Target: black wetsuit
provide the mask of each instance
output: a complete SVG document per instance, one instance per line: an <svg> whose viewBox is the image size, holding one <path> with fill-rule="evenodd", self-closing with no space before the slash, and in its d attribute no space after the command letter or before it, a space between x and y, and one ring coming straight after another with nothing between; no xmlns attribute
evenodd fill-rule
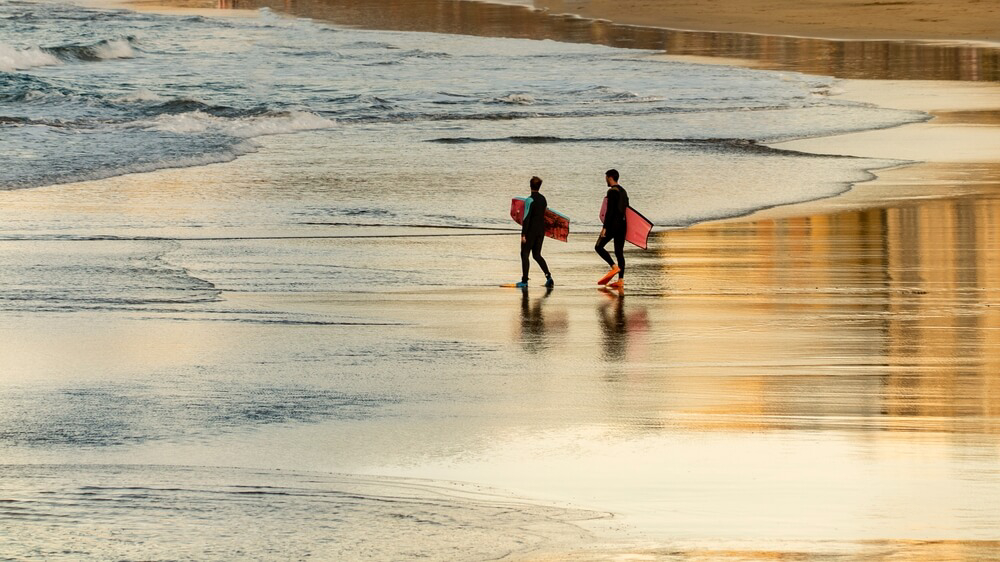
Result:
<svg viewBox="0 0 1000 562"><path fill-rule="evenodd" d="M596 252L611 266L616 265L610 255L604 248L609 241L614 240L614 249L620 271L618 275L620 279L624 277L625 267L624 248L626 233L626 224L625 213L629 205L628 195L624 188L619 185L608 188L607 196L607 207L604 219L604 228L605 234L597 240L595 247Z"/></svg>
<svg viewBox="0 0 1000 562"><path fill-rule="evenodd" d="M529 266L529 253L534 258L546 276L551 276L545 261L540 254L545 235L545 212L547 208L547 202L544 196L537 192L533 191L530 197L525 202L525 215L522 221L522 236L525 240L521 245L522 275L522 281L527 283Z"/></svg>

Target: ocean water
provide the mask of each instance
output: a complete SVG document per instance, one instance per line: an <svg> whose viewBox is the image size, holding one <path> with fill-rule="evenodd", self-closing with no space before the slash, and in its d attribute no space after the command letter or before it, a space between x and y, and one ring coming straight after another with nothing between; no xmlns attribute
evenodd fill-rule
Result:
<svg viewBox="0 0 1000 562"><path fill-rule="evenodd" d="M810 513L791 504L760 518L761 498L784 490L774 478L756 495L712 495L741 485L740 461L758 478L775 457L800 467L817 504L837 513L794 536L812 551L874 537L907 539L908 516L877 497L897 467L878 464L877 478L841 483L849 495L825 494L822 456L797 457L820 429L835 433L823 454L836 454L843 474L868 470L870 457L916 454L912 443L869 444L842 427L882 428L891 422L877 402L893 362L880 355L893 331L877 323L894 298L916 298L912 287L885 289L902 276L873 268L855 280L853 260L897 255L888 247L833 243L793 300L825 290L821 320L766 297L769 266L792 261L773 276L783 283L801 273L797 251L825 241L767 236L751 252L720 239L686 263L684 239L655 235L650 252L630 251L628 300L592 291L599 264L592 249L606 168L617 167L636 207L663 229L836 194L899 162L795 153L767 148L769 141L901 125L928 116L836 101L831 77L659 61L656 52L557 42L352 29L263 10L208 16L143 13L50 3L0 1L0 503L0 558L95 559L483 559L580 546L592 538L580 525L638 511L644 534L623 543L700 545L724 538L738 548L781 548L782 532ZM558 283L555 292L496 292L519 274L516 229L507 214L509 202L537 173L551 205L573 219L570 243L545 246ZM928 523L922 536L987 539L997 514L967 501L996 495L994 460L977 443L953 459L934 432L935 471L964 471L974 492L935 499L972 526ZM764 400L760 416L745 405L755 380L797 400L779 407ZM845 391L834 385L858 360L872 367ZM732 316L718 319L698 306L729 297ZM910 488L930 488L941 480L914 469ZM688 456L665 483L658 480L669 459ZM698 261L715 251L728 259L719 271ZM685 473L700 460L715 468L696 480ZM792 408L776 430L769 414ZM735 523L717 531L720 509ZM891 505L916 505L903 493Z"/></svg>
<svg viewBox="0 0 1000 562"><path fill-rule="evenodd" d="M561 188L600 187L603 169L620 167L624 184L641 192L642 209L656 224L684 224L782 203L831 195L868 176L862 171L888 163L816 158L767 150L756 143L888 126L925 119L925 115L842 103L826 97L835 82L823 77L655 61L651 52L540 41L352 30L288 17L263 9L253 18L210 18L88 9L55 3L5 2L0 5L0 151L7 157L0 173L0 189L20 189L231 160L259 149L261 136L317 130L316 150L331 158L348 153L354 158L336 171L339 177L363 184L367 195L378 202L364 210L391 213L397 223L484 225L505 220L484 194L500 189L518 189L535 172ZM581 211L593 198L556 202L558 207L592 225L597 221ZM431 182L445 199L461 199L461 208L442 212ZM301 142L290 135L282 143Z"/></svg>

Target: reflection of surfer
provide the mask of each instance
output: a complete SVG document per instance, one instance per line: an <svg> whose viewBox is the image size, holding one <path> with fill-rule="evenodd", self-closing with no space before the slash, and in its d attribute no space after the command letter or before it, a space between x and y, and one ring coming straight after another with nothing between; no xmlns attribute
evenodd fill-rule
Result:
<svg viewBox="0 0 1000 562"><path fill-rule="evenodd" d="M619 361L625 358L626 352L635 336L648 330L649 326L646 309L642 307L632 307L627 314L624 305L625 298L623 290L614 291L605 288L599 289L606 295L609 300L598 307L598 313L604 346L603 358L607 360Z"/></svg>
<svg viewBox="0 0 1000 562"><path fill-rule="evenodd" d="M617 274L619 280L609 285L620 289L624 284L625 261L623 252L626 236L626 222L625 213L629 206L627 191L618 184L619 172L614 169L606 171L606 182L609 188L607 192L607 209L604 217L603 226L595 246L595 250L609 265L611 269L598 283L603 285L607 283ZM614 241L614 250L618 263L617 266L605 248L606 244L613 239Z"/></svg>
<svg viewBox="0 0 1000 562"><path fill-rule="evenodd" d="M543 301L551 294L552 290L550 287L541 298L537 299L533 303L529 300L528 291L522 291L521 310L521 338L529 351L539 351L545 347L546 323L542 308Z"/></svg>
<svg viewBox="0 0 1000 562"><path fill-rule="evenodd" d="M624 358L627 345L627 332L628 332L624 310L624 297L620 295L614 295L602 287L601 291L607 291L608 297L614 300L612 309L612 302L607 302L598 308L599 317L604 341L604 358L610 360L620 360Z"/></svg>
<svg viewBox="0 0 1000 562"><path fill-rule="evenodd" d="M527 287L529 266L529 252L538 265L546 276L545 286L552 288L554 284L550 272L544 259L541 255L541 250L545 235L545 215L547 208L547 202L544 196L539 193L542 181L538 176L530 178L531 195L525 200L524 214L522 219L521 252L522 270L522 280L516 286L522 288Z"/></svg>

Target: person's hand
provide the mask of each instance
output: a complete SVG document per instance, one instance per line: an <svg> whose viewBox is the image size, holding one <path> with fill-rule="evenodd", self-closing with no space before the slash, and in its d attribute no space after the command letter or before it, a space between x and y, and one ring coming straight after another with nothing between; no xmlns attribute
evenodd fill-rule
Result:
<svg viewBox="0 0 1000 562"><path fill-rule="evenodd" d="M599 235L600 238L604 238L606 234L606 229L604 228L602 228Z"/></svg>
<svg viewBox="0 0 1000 562"><path fill-rule="evenodd" d="M526 244L526 236L524 236L522 235L521 239L521 243L524 244Z"/></svg>

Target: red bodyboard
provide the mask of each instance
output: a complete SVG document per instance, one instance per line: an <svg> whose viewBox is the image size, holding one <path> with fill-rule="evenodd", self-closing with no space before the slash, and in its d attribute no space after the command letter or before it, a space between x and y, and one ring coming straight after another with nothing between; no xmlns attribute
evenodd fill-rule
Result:
<svg viewBox="0 0 1000 562"><path fill-rule="evenodd" d="M547 208L545 215L545 236L564 242L568 240L570 220L567 216ZM525 198L521 197L514 197L511 202L511 207L510 214L513 220L519 224L523 221L525 202Z"/></svg>
<svg viewBox="0 0 1000 562"><path fill-rule="evenodd" d="M630 207L628 207L625 214L626 222L626 241L643 249L647 249L647 243L648 237L654 225L647 219L637 211ZM600 212L600 219L603 223L607 208L607 197L605 197Z"/></svg>

